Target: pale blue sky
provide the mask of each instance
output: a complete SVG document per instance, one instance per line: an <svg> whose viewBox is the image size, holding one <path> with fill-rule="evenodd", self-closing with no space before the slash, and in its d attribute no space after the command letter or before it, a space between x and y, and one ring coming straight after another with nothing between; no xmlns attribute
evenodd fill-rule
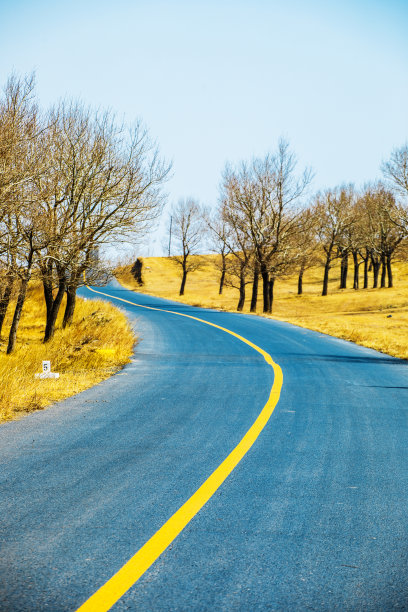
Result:
<svg viewBox="0 0 408 612"><path fill-rule="evenodd" d="M358 184L379 177L379 165L395 146L403 144L408 138L408 0L271 1L157 1L0 0L0 80L2 84L13 69L21 74L36 70L39 99L45 107L63 96L78 97L95 106L109 106L130 121L141 116L166 157L174 162L174 176L167 186L171 202L189 194L210 205L217 201L220 174L227 160L233 162L274 149L281 134L289 139L302 165L311 165L315 171L315 190L348 181ZM151 253L160 250L159 238Z"/></svg>

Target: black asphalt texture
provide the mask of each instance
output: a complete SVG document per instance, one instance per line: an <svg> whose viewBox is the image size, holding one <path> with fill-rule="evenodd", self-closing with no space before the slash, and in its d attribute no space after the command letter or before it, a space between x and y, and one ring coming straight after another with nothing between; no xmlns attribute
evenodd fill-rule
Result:
<svg viewBox="0 0 408 612"><path fill-rule="evenodd" d="M197 316L234 331L269 352L283 370L282 396L269 422L249 452L206 505L140 580L119 600L112 610L169 611L359 610L370 611L408 610L408 363L353 344L273 320L195 308L111 286L101 291L135 302ZM0 427L1 493L0 519L1 567L0 609L10 611L75 610L119 569L197 489L241 439L267 402L274 374L261 355L231 335L184 317L112 301L127 313L139 337L132 363L112 378L53 407ZM90 299L96 296L84 288L81 293Z"/></svg>

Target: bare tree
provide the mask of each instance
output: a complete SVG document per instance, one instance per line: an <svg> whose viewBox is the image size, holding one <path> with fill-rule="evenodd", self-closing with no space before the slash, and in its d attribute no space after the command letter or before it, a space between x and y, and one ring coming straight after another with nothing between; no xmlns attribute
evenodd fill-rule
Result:
<svg viewBox="0 0 408 612"><path fill-rule="evenodd" d="M250 224L256 213L256 202L253 179L245 163L242 163L236 171L228 163L224 171L221 187L221 203L220 214L222 221L224 239L231 256L228 260L227 272L228 284L239 290L239 298L237 310L241 311L245 305L247 278L251 268L253 273L253 283L251 303L251 312L256 304L259 271L256 269L257 265L253 253L253 242L251 234ZM212 229L217 232L217 227Z"/></svg>
<svg viewBox="0 0 408 612"><path fill-rule="evenodd" d="M289 264L293 264L296 253L296 242L295 238L298 234L299 220L303 209L302 198L307 192L313 176L311 168L305 168L301 174L297 174L297 160L294 153L290 148L288 141L280 139L276 153L255 164L255 174L261 199L266 201L262 206L267 210L264 216L263 235L264 239L262 243L256 246L256 255L259 262L263 282L264 312L271 312L272 308L271 296L273 287L269 286L280 273L285 274ZM278 267L274 260L280 261Z"/></svg>
<svg viewBox="0 0 408 612"><path fill-rule="evenodd" d="M330 271L333 259L337 257L336 250L336 246L342 242L347 229L352 224L352 204L354 196L354 191L353 187L349 185L330 190L326 190L323 194L318 194L316 197L314 212L318 221L317 230L318 240L324 252L324 273L322 295L326 296L328 292L329 271Z"/></svg>
<svg viewBox="0 0 408 612"><path fill-rule="evenodd" d="M227 245L230 252L230 257L227 261L226 279L228 284L239 290L239 298L237 306L237 311L242 311L244 307L246 296L246 286L248 283L248 273L253 266L253 249L245 219L240 208L236 206L237 198L237 185L234 179L230 180L225 181L223 189L222 212L222 218L227 228L225 236L228 241Z"/></svg>
<svg viewBox="0 0 408 612"><path fill-rule="evenodd" d="M408 143L399 148L395 148L392 152L389 160L383 163L381 168L385 177L391 186L395 189L397 193L401 195L405 198L408 198Z"/></svg>
<svg viewBox="0 0 408 612"><path fill-rule="evenodd" d="M48 162L43 137L48 127L39 113L34 96L34 76L21 79L13 76L8 80L0 106L0 157L1 161L0 184L0 232L2 239L0 246L0 255L3 260L2 268L6 270L6 284L1 293L1 326L6 313L13 283L18 280L20 284L8 341L7 353L11 353L15 346L17 331L35 258L44 246L45 236L45 221L33 188L34 181L44 176L48 169Z"/></svg>
<svg viewBox="0 0 408 612"><path fill-rule="evenodd" d="M298 231L295 242L297 251L296 256L294 259L297 263L298 276L297 289L297 295L303 295L303 278L305 271L318 263L318 258L317 253L318 247L316 235L317 220L312 207L303 210L299 218Z"/></svg>
<svg viewBox="0 0 408 612"><path fill-rule="evenodd" d="M0 334L10 301L13 288L18 276L17 255L17 249L20 239L16 231L15 218L19 205L18 194L30 180L37 169L35 156L30 156L29 151L36 136L37 110L34 98L34 91L35 83L33 75L22 79L13 74L8 80L5 86L3 96L0 101L0 261L1 275L0 298Z"/></svg>
<svg viewBox="0 0 408 612"><path fill-rule="evenodd" d="M57 317L64 294L68 296L63 325L70 324L74 312L76 291L86 270L100 273L100 262L96 265L95 255L104 243L132 241L147 230L161 212L164 200L161 188L171 169L159 156L157 146L149 139L146 129L139 123L129 130L109 112L99 113L73 102L63 102L45 117L40 114L34 99L34 80L32 76L23 80L13 76L8 80L0 107L0 332L13 288L19 280L18 296L9 336L8 353L13 350L28 283L34 270L39 270L43 284L47 315L44 342L53 336Z"/></svg>
<svg viewBox="0 0 408 612"><path fill-rule="evenodd" d="M229 244L231 240L228 227L225 221L222 217L222 209L218 208L215 214L211 215L206 211L204 214L204 220L208 230L210 247L213 252L218 256L215 265L220 274L219 281L219 295L221 295L223 291L227 269L228 257L230 251Z"/></svg>
<svg viewBox="0 0 408 612"><path fill-rule="evenodd" d="M284 272L295 255L293 238L297 234L299 217L302 209L301 198L306 192L312 177L311 171L306 168L300 176L296 172L297 160L287 141L280 139L276 152L261 159L255 159L249 164L243 163L235 170L227 166L223 178L224 190L227 186L233 196L236 217L240 219L242 229L251 245L255 256L253 260L253 288L251 304L251 310L255 312L258 289L258 276L261 275L263 284L263 312L271 312L272 304L273 286L276 276Z"/></svg>
<svg viewBox="0 0 408 612"><path fill-rule="evenodd" d="M47 319L44 342L53 336L57 317L64 293L68 296L64 318L65 325L72 321L76 291L91 261L90 256L103 244L114 241L130 241L145 231L162 210L163 198L160 189L171 168L159 158L157 147L150 142L146 130L139 123L129 132L124 125L117 123L114 116L109 113L99 114L76 103L64 103L52 111L53 132L50 136L49 150L53 160L53 172L49 175L47 185L43 181L38 184L38 190L50 221L48 226L50 234L49 247L41 262L41 268L47 311ZM56 283L58 293L52 295Z"/></svg>
<svg viewBox="0 0 408 612"><path fill-rule="evenodd" d="M182 277L179 293L180 296L184 294L187 277L189 273L200 268L203 262L197 257L202 243L202 238L204 230L204 224L201 210L197 202L192 198L187 198L186 200L180 199L177 204L172 208L172 221L173 243L179 254L171 256L171 260L177 265L181 267Z"/></svg>
<svg viewBox="0 0 408 612"><path fill-rule="evenodd" d="M396 199L396 205L392 213L392 220L408 237L408 142L401 147L394 149L389 160L382 164L382 170L387 182L388 187L393 191Z"/></svg>
<svg viewBox="0 0 408 612"><path fill-rule="evenodd" d="M370 224L367 205L364 195L360 195L356 194L356 198L352 203L352 220L345 230L343 241L348 253L352 254L354 271L353 276L353 289L358 290L360 285L359 276L360 265L364 262L364 288L368 288L368 267L373 251L372 246L370 246Z"/></svg>

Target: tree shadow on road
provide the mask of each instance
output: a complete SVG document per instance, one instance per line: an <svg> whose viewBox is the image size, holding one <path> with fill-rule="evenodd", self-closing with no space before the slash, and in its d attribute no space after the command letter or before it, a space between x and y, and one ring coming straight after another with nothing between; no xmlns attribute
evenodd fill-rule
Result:
<svg viewBox="0 0 408 612"><path fill-rule="evenodd" d="M389 365L408 366L408 360L399 359L388 355L370 356L368 355L360 356L329 354L297 353L282 353L280 354L275 352L274 355L277 361L306 361L311 363L317 361L322 362L366 364L369 365Z"/></svg>

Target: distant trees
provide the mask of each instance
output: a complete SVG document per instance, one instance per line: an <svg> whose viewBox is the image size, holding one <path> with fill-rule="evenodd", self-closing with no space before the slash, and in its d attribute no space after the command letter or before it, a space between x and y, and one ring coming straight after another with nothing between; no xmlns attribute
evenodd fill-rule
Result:
<svg viewBox="0 0 408 612"><path fill-rule="evenodd" d="M328 295L330 272L335 260L340 260L340 288L346 288L350 258L353 266L352 286L357 291L360 287L360 270L363 265L364 289L369 286L369 270L373 271L373 287L393 287L392 262L401 250L408 233L408 192L407 188L408 158L407 146L393 152L391 160L382 166L388 182L369 185L359 191L352 185L343 185L318 193L308 204L305 199L311 179L311 172L307 169L300 174L296 173L296 159L287 142L281 139L275 153L232 167L227 164L222 177L220 203L216 215L206 221L221 255L223 282L239 290L238 310L243 310L247 284L252 283L252 290L250 311L255 313L257 304L259 279L263 280L263 312L272 312L275 280L297 271L298 279L297 294L302 295L304 271L321 260L323 265L322 296Z"/></svg>
<svg viewBox="0 0 408 612"><path fill-rule="evenodd" d="M193 200L180 203L172 218L177 227L178 254L171 257L181 267L182 277L179 295L183 294L188 273L202 264L196 256L202 246L202 215L209 232L212 251L217 254L215 267L219 274L219 295L225 285L237 288L239 295L237 310L244 309L248 285L252 285L250 312L256 312L260 280L262 284L263 311L269 314L272 310L276 280L297 273L297 295L303 294L303 277L306 270L320 261L323 267L322 295L327 296L329 291L330 271L335 261L340 261L340 289L347 288L350 260L352 267L352 286L357 291L360 287L360 275L363 268L364 288L369 287L369 271L373 273L373 287L393 287L392 262L407 251L405 247L408 231L408 145L395 150L382 168L387 182L368 185L359 191L352 185L345 184L317 193L311 200L308 194L312 176L310 169L298 172L296 158L287 141L281 139L274 153L232 166L227 164L222 175L219 206L215 212L202 214Z"/></svg>
<svg viewBox="0 0 408 612"><path fill-rule="evenodd" d="M336 188L317 195L312 210L316 220L316 233L319 247L324 254L324 269L322 295L327 295L328 291L329 273L333 260L341 258L340 275L340 288L346 288L348 261L351 254L353 265L353 288L357 290L360 285L359 276L360 266L364 263L364 288L368 288L368 270L373 269L373 287L377 288L381 271L381 287L385 287L387 277L389 287L393 287L392 262L399 246L407 236L406 229L395 221L400 213L400 208L391 191L381 183L366 186L359 194L351 185Z"/></svg>
<svg viewBox="0 0 408 612"><path fill-rule="evenodd" d="M377 287L378 281L378 275L381 267L381 287L386 287L386 280L388 277L388 287L393 287L392 262L398 247L406 236L406 232L403 227L393 221L398 215L399 208L392 193L388 190L380 183L367 187L364 194L363 199L365 206L365 213L367 221L368 246L374 271L374 287Z"/></svg>
<svg viewBox="0 0 408 612"><path fill-rule="evenodd" d="M9 336L8 353L13 350L28 283L33 270L42 281L47 314L44 341L52 339L59 310L65 294L66 302L63 325L69 325L74 313L76 292L85 271L96 268L97 255L103 244L129 240L137 234L144 233L161 211L163 202L161 187L169 172L169 166L160 159L156 146L150 142L147 132L140 123L130 129L119 123L110 112L99 113L74 102L63 102L45 115L40 115L34 99L34 79L21 80L13 77L8 81L0 107L0 275L2 282L0 293L0 329L6 312L13 286L19 282L18 298Z"/></svg>

